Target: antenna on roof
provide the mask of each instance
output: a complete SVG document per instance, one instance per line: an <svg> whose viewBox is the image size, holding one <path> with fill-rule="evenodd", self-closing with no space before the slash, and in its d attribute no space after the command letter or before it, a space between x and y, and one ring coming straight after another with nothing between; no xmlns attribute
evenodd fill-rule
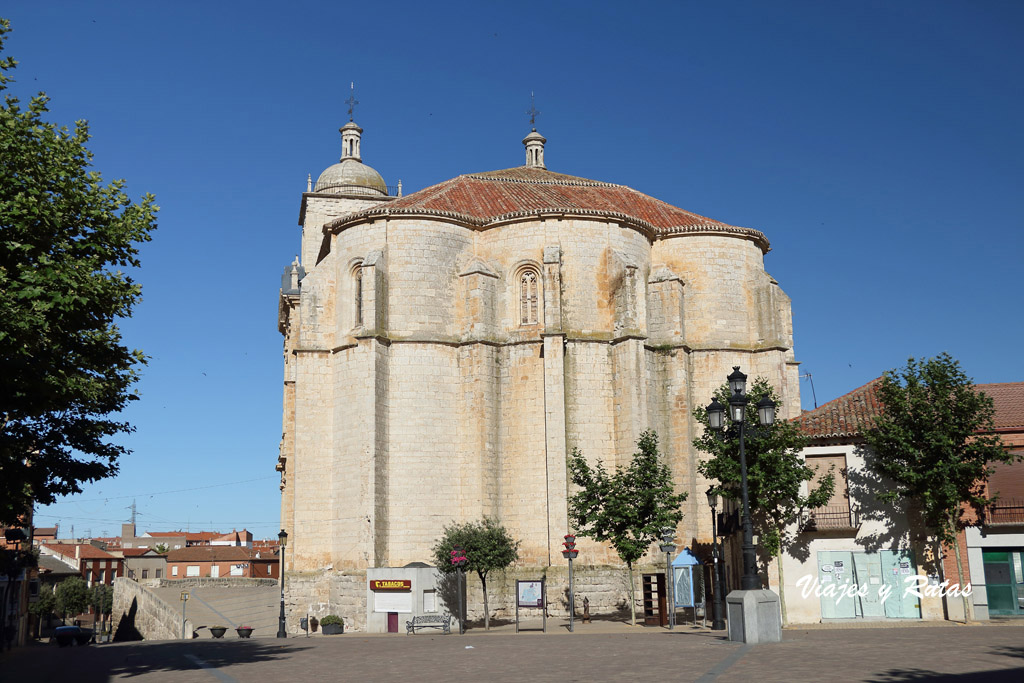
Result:
<svg viewBox="0 0 1024 683"><path fill-rule="evenodd" d="M805 378L809 380L811 385L812 391L812 395L814 402L814 406L816 410L818 406L811 373L809 372L803 375L799 375L800 379Z"/></svg>

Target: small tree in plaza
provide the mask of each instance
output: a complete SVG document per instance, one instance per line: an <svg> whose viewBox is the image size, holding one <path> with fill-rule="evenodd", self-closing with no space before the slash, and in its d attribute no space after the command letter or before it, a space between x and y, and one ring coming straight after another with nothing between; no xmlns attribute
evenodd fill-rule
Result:
<svg viewBox="0 0 1024 683"><path fill-rule="evenodd" d="M956 360L944 353L934 358L921 360L909 359L905 368L885 372L877 392L883 409L864 437L876 457L871 462L872 469L894 484L877 495L879 501L890 502L907 499L913 502L923 521L938 543L954 547L959 586L965 585L962 560L956 536L965 523L963 512L966 504L980 512L986 503L985 485L991 472L990 463L1012 463L1017 457L1004 448L999 437L992 433L995 411L991 397L977 391ZM968 616L967 596L963 595L965 612Z"/></svg>
<svg viewBox="0 0 1024 683"><path fill-rule="evenodd" d="M462 548L468 561L464 567L465 571L475 571L480 579L483 593L485 629L489 631L489 605L486 580L489 573L494 570L504 570L518 559L519 541L512 538L506 529L494 519L486 517L481 521L445 526L441 538L436 541L432 549L434 559L439 569L446 574L456 573L457 569L452 563L452 549L458 547Z"/></svg>
<svg viewBox="0 0 1024 683"><path fill-rule="evenodd" d="M592 468L577 448L573 449L568 460L571 482L580 489L569 497L569 518L578 535L610 544L627 567L630 589L631 624L635 625L635 588L633 566L661 536L661 528L668 527L675 528L683 517L681 505L688 495L684 492L675 494L670 471L659 454L657 436L652 430L642 433L637 443L638 449L627 467L619 466L610 474L600 462Z"/></svg>
<svg viewBox="0 0 1024 683"><path fill-rule="evenodd" d="M89 607L91 599L91 593L85 581L79 577L70 577L58 584L55 593L57 611L65 621L69 613L73 616L83 613Z"/></svg>
<svg viewBox="0 0 1024 683"><path fill-rule="evenodd" d="M807 441L793 422L777 419L769 426L746 427L745 449L751 522L765 554L776 558L779 570L779 589L783 620L786 620L782 551L791 540L786 533L786 526L802 508L816 508L827 504L834 491L835 479L832 472L821 478L817 487L803 495L804 484L812 480L815 471L806 464L800 454ZM707 478L719 482L715 489L724 497L739 501L741 497L741 468L739 454L738 425L732 424L726 433L733 432L734 438L721 438L709 428L707 409L701 406L693 411L694 416L705 428L701 436L693 441L695 448L710 455L708 459L698 464L698 471ZM778 405L780 401L766 378L755 379L747 394L748 400L745 416L746 425L759 425L757 403L766 396ZM729 385L723 385L713 397L723 404L728 404Z"/></svg>

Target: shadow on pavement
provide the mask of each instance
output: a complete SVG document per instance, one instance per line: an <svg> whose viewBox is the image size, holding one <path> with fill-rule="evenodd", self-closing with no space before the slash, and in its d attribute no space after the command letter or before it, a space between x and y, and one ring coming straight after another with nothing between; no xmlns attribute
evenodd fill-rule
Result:
<svg viewBox="0 0 1024 683"><path fill-rule="evenodd" d="M923 669L911 669L892 669L864 680L872 683L926 682L931 683L965 683L975 681L989 683L1020 683L1024 678L1024 668L985 671L956 674L941 673Z"/></svg>
<svg viewBox="0 0 1024 683"><path fill-rule="evenodd" d="M226 668L232 665L270 662L295 655L309 648L292 641L229 640L225 641L176 641L133 643L65 648L47 645L28 647L4 662L2 680L53 681L63 680L72 674L76 683L105 683L116 677L131 678L153 674Z"/></svg>

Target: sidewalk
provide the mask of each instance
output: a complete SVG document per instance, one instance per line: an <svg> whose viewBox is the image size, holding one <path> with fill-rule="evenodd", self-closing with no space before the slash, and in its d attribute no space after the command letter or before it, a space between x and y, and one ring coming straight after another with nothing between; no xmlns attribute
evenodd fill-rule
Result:
<svg viewBox="0 0 1024 683"><path fill-rule="evenodd" d="M620 622L593 622L572 633L552 627L548 632L511 633L506 624L489 632L473 629L463 636L426 633L412 636L355 634L256 640L233 639L131 643L63 649L51 645L28 648L0 660L0 677L7 681L73 679L78 683L129 681L136 683L181 682L260 683L307 681L405 681L450 678L468 682L577 681L621 681L633 678L704 683L794 683L823 681L881 683L908 681L1019 683L1024 680L1024 621L994 625L836 629L786 629L781 643L750 646L727 641L721 633L689 627L673 630L629 626Z"/></svg>

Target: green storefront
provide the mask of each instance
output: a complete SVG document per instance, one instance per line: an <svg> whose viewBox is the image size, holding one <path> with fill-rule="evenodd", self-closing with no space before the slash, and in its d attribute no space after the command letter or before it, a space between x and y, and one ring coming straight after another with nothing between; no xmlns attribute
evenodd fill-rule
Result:
<svg viewBox="0 0 1024 683"><path fill-rule="evenodd" d="M1020 549L983 549L982 555L989 612L990 616L1015 616L1024 614L1024 571L1021 566L1024 562L1024 552Z"/></svg>
<svg viewBox="0 0 1024 683"><path fill-rule="evenodd" d="M817 555L819 584L823 590L820 601L822 619L921 619L920 599L906 590L907 579L918 574L911 552L883 550L879 552L837 551L819 551ZM837 593L842 593L845 597L837 597Z"/></svg>

